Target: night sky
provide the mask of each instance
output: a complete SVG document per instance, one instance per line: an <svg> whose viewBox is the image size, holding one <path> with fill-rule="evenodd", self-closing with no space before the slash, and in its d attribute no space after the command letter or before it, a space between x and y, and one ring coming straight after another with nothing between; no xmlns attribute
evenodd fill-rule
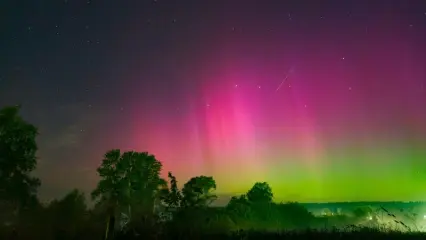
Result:
<svg viewBox="0 0 426 240"><path fill-rule="evenodd" d="M43 200L58 197L76 187L89 192L95 187L98 179L95 171L106 151L115 148L126 150L147 151L155 155L164 165L164 175L171 170L182 184L195 175L212 175L216 180L220 196L244 193L257 181L267 181L274 189L276 200L307 201L426 200L426 1L415 0L351 1L306 1L158 0L101 0L97 1L63 0L2 0L0 4L0 106L22 104L22 113L27 120L39 127L39 162L37 172L42 181L40 195Z"/></svg>

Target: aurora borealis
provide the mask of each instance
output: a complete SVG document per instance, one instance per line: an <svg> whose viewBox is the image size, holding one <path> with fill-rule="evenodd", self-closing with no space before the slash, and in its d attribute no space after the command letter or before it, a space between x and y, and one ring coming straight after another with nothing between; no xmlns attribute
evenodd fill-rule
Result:
<svg viewBox="0 0 426 240"><path fill-rule="evenodd" d="M47 198L61 194L75 187L90 191L96 184L95 170L105 152L112 148L151 152L164 164L164 174L172 170L181 184L196 175L211 175L216 179L219 195L241 194L257 181L266 181L273 187L276 200L311 202L322 201L361 201L426 200L426 5L420 1L345 1L325 1L321 3L289 1L220 1L213 3L185 1L176 2L159 0L119 3L90 1L84 4L69 1L60 4L34 3L35 14L11 5L9 23L15 18L21 19L7 28L8 38L2 41L1 49L8 59L0 68L0 105L22 103L26 118L40 127L40 156L38 172L43 182L42 192Z"/></svg>

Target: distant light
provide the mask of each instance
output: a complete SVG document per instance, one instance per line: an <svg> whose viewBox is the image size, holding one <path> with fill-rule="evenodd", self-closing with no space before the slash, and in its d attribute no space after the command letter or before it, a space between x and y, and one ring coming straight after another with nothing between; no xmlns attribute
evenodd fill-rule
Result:
<svg viewBox="0 0 426 240"><path fill-rule="evenodd" d="M426 219L426 215L424 215L423 218Z"/></svg>
<svg viewBox="0 0 426 240"><path fill-rule="evenodd" d="M372 216L368 216L367 218L368 220L372 220L374 218Z"/></svg>

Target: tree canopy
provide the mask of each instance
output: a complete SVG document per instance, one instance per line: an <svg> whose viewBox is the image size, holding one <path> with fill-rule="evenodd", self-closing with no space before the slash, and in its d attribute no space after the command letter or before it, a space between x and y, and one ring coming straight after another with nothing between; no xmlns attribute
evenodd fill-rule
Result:
<svg viewBox="0 0 426 240"><path fill-rule="evenodd" d="M184 206L191 207L200 206L204 206L208 205L218 197L211 192L216 189L216 183L212 176L198 176L192 178L186 183L184 185L182 190L183 198L183 202Z"/></svg>
<svg viewBox="0 0 426 240"><path fill-rule="evenodd" d="M146 152L137 152L131 151L122 153L117 148L106 153L101 165L97 170L100 177L101 178L96 188L92 193L92 198L103 203L104 201L109 213L109 221L107 231L114 231L116 216L122 216L123 214L132 221L137 216L139 217L145 215L153 214L154 208L157 200L162 192L161 189L167 188L167 182L159 176L163 165L152 155Z"/></svg>
<svg viewBox="0 0 426 240"><path fill-rule="evenodd" d="M264 182L256 182L252 188L247 192L247 198L250 202L261 203L261 202L266 203L272 202L273 198L273 193L271 188L268 183Z"/></svg>
<svg viewBox="0 0 426 240"><path fill-rule="evenodd" d="M36 138L38 134L37 128L33 125L25 121L19 114L20 106L11 106L0 109L0 199L12 205L15 210L25 205L34 198L38 187L40 183L39 179L31 176L31 172L36 169L37 161L36 153L37 149Z"/></svg>

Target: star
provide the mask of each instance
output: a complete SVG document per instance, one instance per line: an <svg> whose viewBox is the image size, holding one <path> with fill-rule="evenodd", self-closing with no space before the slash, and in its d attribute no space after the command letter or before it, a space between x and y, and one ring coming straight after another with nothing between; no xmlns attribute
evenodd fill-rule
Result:
<svg viewBox="0 0 426 240"><path fill-rule="evenodd" d="M340 58L343 60L345 60L345 57Z"/></svg>
<svg viewBox="0 0 426 240"><path fill-rule="evenodd" d="M259 85L256 87L259 89L261 89L261 86Z"/></svg>
<svg viewBox="0 0 426 240"><path fill-rule="evenodd" d="M352 89L352 87L349 87L348 90L351 91Z"/></svg>
<svg viewBox="0 0 426 240"><path fill-rule="evenodd" d="M238 84L235 84L235 88L239 87L238 86Z"/></svg>

